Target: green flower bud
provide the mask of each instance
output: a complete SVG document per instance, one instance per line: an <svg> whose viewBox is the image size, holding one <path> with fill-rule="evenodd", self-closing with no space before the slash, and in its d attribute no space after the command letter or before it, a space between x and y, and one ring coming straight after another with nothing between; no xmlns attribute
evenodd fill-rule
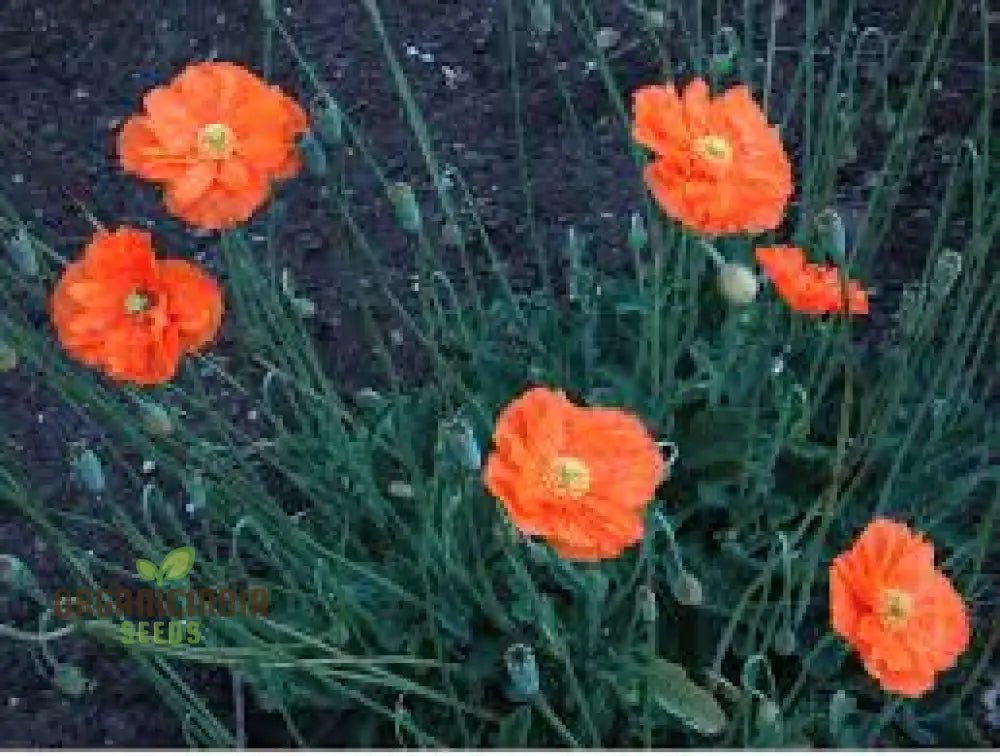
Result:
<svg viewBox="0 0 1000 756"><path fill-rule="evenodd" d="M747 305L755 300L759 287L759 282L753 272L746 266L736 263L725 263L718 272L718 285L721 293L728 302L735 305Z"/></svg>
<svg viewBox="0 0 1000 756"><path fill-rule="evenodd" d="M677 602L686 606L700 606L704 599L703 587L699 579L687 570L683 570L671 577L669 582L672 594Z"/></svg>
<svg viewBox="0 0 1000 756"><path fill-rule="evenodd" d="M101 461L95 453L89 448L84 448L71 459L71 466L74 478L81 487L92 494L101 494L105 489L106 483Z"/></svg>
<svg viewBox="0 0 1000 756"><path fill-rule="evenodd" d="M403 230L414 235L420 231L422 224L421 212L412 187L407 182L397 182L389 187L389 197L394 207L397 220Z"/></svg>

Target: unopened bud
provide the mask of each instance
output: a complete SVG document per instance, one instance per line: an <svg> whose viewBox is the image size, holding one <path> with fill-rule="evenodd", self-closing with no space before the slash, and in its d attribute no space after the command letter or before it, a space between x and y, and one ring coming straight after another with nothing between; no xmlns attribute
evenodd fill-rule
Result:
<svg viewBox="0 0 1000 756"><path fill-rule="evenodd" d="M153 402L146 401L141 404L141 413L142 423L145 428L151 435L158 436L167 436L171 434L174 428L172 419L167 409L161 405Z"/></svg>
<svg viewBox="0 0 1000 756"><path fill-rule="evenodd" d="M914 333L922 319L925 311L927 298L925 288L920 284L909 284L904 287L901 295L899 309L897 316L901 330L906 336Z"/></svg>
<svg viewBox="0 0 1000 756"><path fill-rule="evenodd" d="M951 249L943 249L935 262L931 274L930 288L933 295L942 298L948 294L961 274L963 263L961 253Z"/></svg>
<svg viewBox="0 0 1000 756"><path fill-rule="evenodd" d="M682 570L670 579L670 583L671 591L675 599L681 604L687 606L699 606L703 603L704 597L703 588L699 579L691 573L686 570Z"/></svg>
<svg viewBox="0 0 1000 756"><path fill-rule="evenodd" d="M636 254L644 250L648 242L648 236L643 217L640 213L636 212L631 215L628 237L628 247Z"/></svg>
<svg viewBox="0 0 1000 756"><path fill-rule="evenodd" d="M833 208L827 208L817 215L815 221L816 226L823 239L825 246L838 265L843 265L846 260L847 236L845 224L839 212Z"/></svg>
<svg viewBox="0 0 1000 756"><path fill-rule="evenodd" d="M736 305L745 305L754 301L758 291L759 283L755 275L748 267L737 263L725 263L718 272L718 283L720 291L725 299L729 302Z"/></svg>
<svg viewBox="0 0 1000 756"><path fill-rule="evenodd" d="M553 26L553 12L551 4L548 0L534 0L531 7L530 14L530 22L533 33L538 37L544 37L551 33Z"/></svg>
<svg viewBox="0 0 1000 756"><path fill-rule="evenodd" d="M33 277L38 274L39 270L37 255L30 236L24 227L20 227L17 232L7 243L8 253L13 264L24 276Z"/></svg>
<svg viewBox="0 0 1000 756"><path fill-rule="evenodd" d="M652 623L656 621L658 612L656 594L648 585L641 585L637 591L637 595L641 616L645 622Z"/></svg>
<svg viewBox="0 0 1000 756"><path fill-rule="evenodd" d="M775 702L768 698L764 698L758 703L757 717L760 724L768 726L772 726L779 721L781 714L780 708Z"/></svg>
<svg viewBox="0 0 1000 756"><path fill-rule="evenodd" d="M328 168L327 157L323 146L312 132L307 132L299 138L298 145L303 164L307 171L316 178L321 178L326 175Z"/></svg>
<svg viewBox="0 0 1000 756"><path fill-rule="evenodd" d="M260 6L262 14L267 21L272 22L276 20L277 14L275 0L260 0Z"/></svg>
<svg viewBox="0 0 1000 756"><path fill-rule="evenodd" d="M540 693L540 679L538 667L532 647L522 643L511 645L504 654L505 663L510 679L510 690L516 699L526 701L534 698Z"/></svg>
<svg viewBox="0 0 1000 756"><path fill-rule="evenodd" d="M105 479L101 462L95 453L88 448L83 448L71 461L71 466L74 478L81 487L90 493L99 494L105 490Z"/></svg>
<svg viewBox="0 0 1000 756"><path fill-rule="evenodd" d="M7 585L16 593L30 593L37 585L33 574L26 564L16 556L5 554L0 554L0 585Z"/></svg>
<svg viewBox="0 0 1000 756"><path fill-rule="evenodd" d="M616 29L612 27L602 27L596 31L595 38L595 43L598 48L602 50L607 50L615 46L621 40L621 33Z"/></svg>
<svg viewBox="0 0 1000 756"><path fill-rule="evenodd" d="M413 189L407 182L397 182L389 187L389 197L394 207L397 220L404 231L414 234L418 233L422 227L421 213Z"/></svg>
<svg viewBox="0 0 1000 756"><path fill-rule="evenodd" d="M773 640L773 646L775 653L784 656L789 656L793 654L797 647L797 639L791 628L785 627L778 631Z"/></svg>
<svg viewBox="0 0 1000 756"><path fill-rule="evenodd" d="M343 137L343 115L337 103L331 98L323 96L314 103L312 117L313 125L321 140L330 146L337 146L341 144Z"/></svg>

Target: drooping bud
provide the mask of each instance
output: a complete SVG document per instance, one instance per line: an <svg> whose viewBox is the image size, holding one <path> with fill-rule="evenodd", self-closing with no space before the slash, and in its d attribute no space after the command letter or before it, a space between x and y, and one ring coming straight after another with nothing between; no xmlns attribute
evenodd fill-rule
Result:
<svg viewBox="0 0 1000 756"><path fill-rule="evenodd" d="M758 279L749 268L741 264L727 262L720 269L718 275L718 283L720 291L724 298L732 304L742 306L753 302L756 297L759 287Z"/></svg>

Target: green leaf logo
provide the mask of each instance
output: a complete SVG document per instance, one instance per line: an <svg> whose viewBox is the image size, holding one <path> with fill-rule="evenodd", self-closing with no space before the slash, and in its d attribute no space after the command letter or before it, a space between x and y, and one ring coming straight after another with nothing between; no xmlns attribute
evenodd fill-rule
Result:
<svg viewBox="0 0 1000 756"><path fill-rule="evenodd" d="M152 581L158 579L158 569L154 563L148 560L142 559L138 559L136 563L137 570L140 576L145 580Z"/></svg>
<svg viewBox="0 0 1000 756"><path fill-rule="evenodd" d="M193 568L195 557L195 551L193 547L188 546L175 549L169 553L163 560L160 566L159 571L161 580L179 580L186 576Z"/></svg>
<svg viewBox="0 0 1000 756"><path fill-rule="evenodd" d="M136 564L138 573L143 579L156 582L156 586L162 586L165 581L174 581L179 580L186 576L193 568L195 557L194 548L189 546L175 549L169 552L158 567L151 561L144 559L137 559Z"/></svg>

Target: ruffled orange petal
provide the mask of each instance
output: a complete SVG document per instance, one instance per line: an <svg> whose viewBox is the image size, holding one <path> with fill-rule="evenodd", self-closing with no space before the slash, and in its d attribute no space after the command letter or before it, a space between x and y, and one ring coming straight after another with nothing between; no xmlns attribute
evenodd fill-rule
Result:
<svg viewBox="0 0 1000 756"><path fill-rule="evenodd" d="M177 326L180 349L186 353L193 353L202 349L214 340L220 327L224 309L221 289L215 281L199 268L186 261L169 259L160 262L160 276L166 299L167 317Z"/></svg>

